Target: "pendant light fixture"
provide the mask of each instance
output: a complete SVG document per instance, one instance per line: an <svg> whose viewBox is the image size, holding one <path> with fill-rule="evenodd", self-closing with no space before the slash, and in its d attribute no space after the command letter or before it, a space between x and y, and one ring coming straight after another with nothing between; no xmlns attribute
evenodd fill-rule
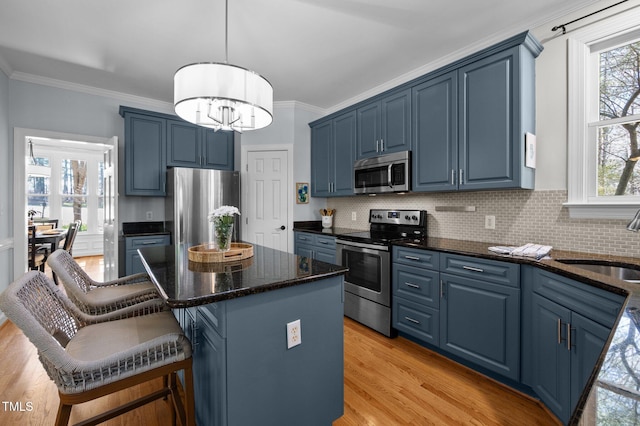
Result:
<svg viewBox="0 0 640 426"><path fill-rule="evenodd" d="M228 0L225 0L225 63L206 62L186 65L177 70L174 76L174 108L177 115L186 121L216 130L234 130L239 132L263 128L271 124L273 111L273 88L265 78L250 70L234 65L228 64Z"/></svg>

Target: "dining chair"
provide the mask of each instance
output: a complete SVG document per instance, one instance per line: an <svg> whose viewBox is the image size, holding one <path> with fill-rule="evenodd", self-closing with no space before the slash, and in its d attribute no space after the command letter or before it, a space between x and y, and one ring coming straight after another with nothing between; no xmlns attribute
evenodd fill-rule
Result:
<svg viewBox="0 0 640 426"><path fill-rule="evenodd" d="M46 248L36 243L36 225L28 225L28 262L30 270L38 270L44 273L45 264L47 259L48 251Z"/></svg>
<svg viewBox="0 0 640 426"><path fill-rule="evenodd" d="M40 361L48 375L58 388L59 402L55 425L68 425L73 405L90 401L127 388L159 378L163 379L163 388L88 419L83 424L97 424L161 398L168 400L171 417L175 423L176 411L182 425L195 425L192 365L192 347L172 313L167 311L123 319L118 312L95 316L87 315L80 311L46 275L38 271L30 271L9 285L0 296L0 309L29 339L37 349ZM184 403L180 397L177 374L181 369L184 373Z"/></svg>
<svg viewBox="0 0 640 426"><path fill-rule="evenodd" d="M146 313L157 312L167 309L155 286L150 280L148 275L143 273L122 277L111 281L99 282L92 279L73 258L70 253L62 249L58 249L48 257L47 262L57 280L56 285L61 281L66 291L67 296L71 299L80 310L89 315L100 315L127 308L131 308L135 312L142 312Z"/></svg>
<svg viewBox="0 0 640 426"><path fill-rule="evenodd" d="M77 220L70 223L67 232L66 236L63 242L62 249L72 254L72 249L77 233L81 226L82 222L81 220Z"/></svg>

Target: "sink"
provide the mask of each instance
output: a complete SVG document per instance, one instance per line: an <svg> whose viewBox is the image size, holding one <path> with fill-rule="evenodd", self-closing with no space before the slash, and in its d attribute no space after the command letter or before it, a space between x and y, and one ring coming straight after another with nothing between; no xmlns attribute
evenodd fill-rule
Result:
<svg viewBox="0 0 640 426"><path fill-rule="evenodd" d="M576 259L554 259L558 262L571 265L584 270L601 274L614 278L635 283L640 283L640 269L638 266L630 264L614 264L607 262L600 262L592 260Z"/></svg>

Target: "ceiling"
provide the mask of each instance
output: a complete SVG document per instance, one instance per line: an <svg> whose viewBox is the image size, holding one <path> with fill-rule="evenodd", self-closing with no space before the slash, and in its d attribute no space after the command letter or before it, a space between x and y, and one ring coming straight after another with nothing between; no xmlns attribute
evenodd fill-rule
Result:
<svg viewBox="0 0 640 426"><path fill-rule="evenodd" d="M446 58L456 58L456 53L479 49L538 25L565 23L552 21L589 4L602 3L603 8L612 2L588 0L229 0L228 62L259 72L273 84L275 101L297 101L326 110L393 81L406 81L410 75ZM0 68L12 78L61 81L173 103L173 75L180 66L195 62L221 62L225 61L224 38L224 0L111 0L107 1L77 0L38 1L2 0L0 19Z"/></svg>

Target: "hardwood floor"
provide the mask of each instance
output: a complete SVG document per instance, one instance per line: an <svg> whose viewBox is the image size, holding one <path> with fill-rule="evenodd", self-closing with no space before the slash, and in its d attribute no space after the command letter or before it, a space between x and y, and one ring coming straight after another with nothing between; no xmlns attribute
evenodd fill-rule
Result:
<svg viewBox="0 0 640 426"><path fill-rule="evenodd" d="M345 414L332 426L449 425L555 425L559 423L536 401L524 396L403 338L389 339L345 317ZM41 366L34 347L14 325L7 321L0 329L0 386L1 392L0 425L47 425L54 423L58 402L57 389ZM74 407L72 411L71 424L161 387L157 381ZM168 405L163 401L156 401L150 404L105 423L107 425L129 426L134 425L149 426L170 424ZM76 259L91 276L102 282L102 257L86 257Z"/></svg>

